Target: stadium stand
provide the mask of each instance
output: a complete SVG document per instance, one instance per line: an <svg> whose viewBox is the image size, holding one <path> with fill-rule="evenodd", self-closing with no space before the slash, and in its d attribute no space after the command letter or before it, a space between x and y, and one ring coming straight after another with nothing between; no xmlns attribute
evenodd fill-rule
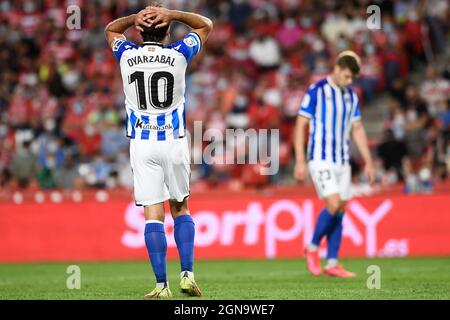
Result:
<svg viewBox="0 0 450 320"><path fill-rule="evenodd" d="M324 76L339 51L352 49L361 55L363 62L362 74L355 84L355 88L362 98L363 120L371 124L370 109L382 114L382 120L373 123L382 134L370 134L371 144L376 159L378 188L382 188L401 183L405 192L430 192L435 184L446 180L450 169L450 64L448 43L449 5L446 0L418 1L419 5L413 5L406 1L381 2L382 30L368 30L366 25L368 1L353 1L334 4L329 1L252 0L248 1L189 1L162 1L168 6L202 13L214 20L215 28L201 57L202 63L193 62L187 81L187 121L191 131L195 120L203 120L203 129L214 128L223 131L227 128L280 129L280 171L275 176L260 176L257 165L226 165L201 163L193 166L192 187L194 191L207 189L238 190L277 185L292 185L293 148L292 141L293 128L300 101L309 84ZM125 133L124 100L120 75L113 56L103 36L104 26L113 18L136 12L145 6L145 1L53 1L7 1L0 2L0 191L4 199L17 190L51 190L132 189L132 177L128 156L128 143ZM69 4L78 4L83 12L81 30L70 30L65 26L67 15L64 8ZM172 40L179 39L185 26L176 23L171 30ZM355 170L355 189L365 183ZM128 36L139 43L139 35L134 29ZM243 158L248 150L236 147ZM193 155L200 152L204 145L192 150ZM353 166L358 167L358 156L354 155Z"/></svg>

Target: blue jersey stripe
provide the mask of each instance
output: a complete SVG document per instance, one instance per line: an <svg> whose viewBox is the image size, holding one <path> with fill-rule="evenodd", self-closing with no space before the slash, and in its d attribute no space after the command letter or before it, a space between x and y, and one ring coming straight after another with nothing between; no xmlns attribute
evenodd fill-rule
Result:
<svg viewBox="0 0 450 320"><path fill-rule="evenodd" d="M351 120L351 116L353 112L354 99L353 98L353 93L352 89L349 88L350 99L351 103L349 116L349 120Z"/></svg>
<svg viewBox="0 0 450 320"><path fill-rule="evenodd" d="M351 104L348 116L347 125L350 126L351 126L351 118L354 111L353 112L354 106L354 102L353 91L350 87L349 89L350 97ZM349 132L346 143L348 147L350 143L350 134Z"/></svg>
<svg viewBox="0 0 450 320"><path fill-rule="evenodd" d="M317 100L317 85L311 93L310 98L311 99L310 104L314 106L314 113L312 116L313 128L312 133L310 133L311 144L309 152L309 158L307 159L312 160L314 156L315 144L316 124L316 118Z"/></svg>
<svg viewBox="0 0 450 320"><path fill-rule="evenodd" d="M157 140L160 141L165 141L166 139L165 131L158 131L157 136Z"/></svg>
<svg viewBox="0 0 450 320"><path fill-rule="evenodd" d="M321 149L322 153L321 157L323 161L324 160L326 159L326 102L324 89L322 86L322 120L322 151Z"/></svg>
<svg viewBox="0 0 450 320"><path fill-rule="evenodd" d="M351 125L352 115L354 111L354 104L353 93L351 89L349 89L350 97L351 104L349 109L349 113L347 117L347 125L349 126Z"/></svg>
<svg viewBox="0 0 450 320"><path fill-rule="evenodd" d="M333 113L332 117L333 125L332 148L332 155L333 163L336 163L336 146L337 130L336 132L337 127L336 123L337 117L337 112L336 97L335 90L330 86L332 92L333 106L332 110L331 110Z"/></svg>
<svg viewBox="0 0 450 320"><path fill-rule="evenodd" d="M159 126L163 126L165 123L165 114L161 114L157 116L157 125ZM157 141L166 140L166 138L165 131L158 131L157 136Z"/></svg>
<svg viewBox="0 0 450 320"><path fill-rule="evenodd" d="M183 112L182 114L183 118L183 126L184 134L186 134L185 129L186 131L186 116L185 112L186 108L185 109L186 102L186 98L187 90L186 88L184 95Z"/></svg>
<svg viewBox="0 0 450 320"><path fill-rule="evenodd" d="M132 110L130 117L131 131L131 138L135 139L136 131L135 127L137 119L137 118Z"/></svg>
<svg viewBox="0 0 450 320"><path fill-rule="evenodd" d="M316 124L316 117L314 114L313 121L313 130L311 134L310 133L311 145L310 149L309 158L307 159L312 160L313 158L314 150L315 146L315 142Z"/></svg>
<svg viewBox="0 0 450 320"><path fill-rule="evenodd" d="M126 132L126 136L128 137L132 137L128 135L128 131L129 123L128 125L129 119L128 112L126 112L126 124L125 122L126 126L125 125Z"/></svg>
<svg viewBox="0 0 450 320"><path fill-rule="evenodd" d="M344 146L345 142L344 139L344 135L346 123L346 107L344 95L345 93L343 89L341 89L342 99L343 110L342 115L341 135L341 153L342 163L345 163L344 154Z"/></svg>
<svg viewBox="0 0 450 320"><path fill-rule="evenodd" d="M149 140L150 130L143 129L141 132L141 139L144 140ZM149 124L150 120L149 121L149 116L143 115L142 114L141 119L144 123L145 124Z"/></svg>
<svg viewBox="0 0 450 320"><path fill-rule="evenodd" d="M173 134L174 138L179 138L179 127L180 123L179 122L178 109L176 109L172 111L172 120Z"/></svg>

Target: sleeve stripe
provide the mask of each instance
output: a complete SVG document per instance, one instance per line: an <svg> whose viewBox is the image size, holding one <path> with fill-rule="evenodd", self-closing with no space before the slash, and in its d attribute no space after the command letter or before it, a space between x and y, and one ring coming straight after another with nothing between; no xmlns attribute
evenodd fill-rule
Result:
<svg viewBox="0 0 450 320"><path fill-rule="evenodd" d="M195 32L190 32L189 35L193 35L196 39L196 41L197 41L199 45L197 53L201 50L202 46L202 42L200 36Z"/></svg>
<svg viewBox="0 0 450 320"><path fill-rule="evenodd" d="M137 49L138 47L133 43L129 41L124 38L118 38L113 42L111 47L114 55L119 62L124 52L131 49Z"/></svg>
<svg viewBox="0 0 450 320"><path fill-rule="evenodd" d="M125 36L123 35L118 37L117 38L116 36L110 44L111 48L112 47L116 44L116 42L120 41L118 42L123 42L127 40Z"/></svg>

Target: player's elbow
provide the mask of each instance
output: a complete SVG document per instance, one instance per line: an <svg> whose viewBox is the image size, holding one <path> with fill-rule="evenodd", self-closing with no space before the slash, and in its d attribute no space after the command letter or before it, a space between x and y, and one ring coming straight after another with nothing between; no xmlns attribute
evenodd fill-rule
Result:
<svg viewBox="0 0 450 320"><path fill-rule="evenodd" d="M107 39L111 38L111 36L115 33L114 30L114 26L113 28L114 22L115 21L110 21L112 22L108 23L104 29L104 34Z"/></svg>
<svg viewBox="0 0 450 320"><path fill-rule="evenodd" d="M207 34L209 34L213 29L213 24L212 20L206 17L204 17L205 27L204 27L206 35Z"/></svg>
<svg viewBox="0 0 450 320"><path fill-rule="evenodd" d="M203 17L203 20L204 22L202 27L194 30L200 37L202 42L205 43L207 40L211 31L212 31L213 27L213 23L209 18L205 17Z"/></svg>
<svg viewBox="0 0 450 320"><path fill-rule="evenodd" d="M111 32L109 28L109 24L105 27L104 31L104 35L107 40L111 39L110 38L110 36Z"/></svg>
<svg viewBox="0 0 450 320"><path fill-rule="evenodd" d="M106 37L107 33L111 32L110 31L111 21L110 23L108 23L104 29L104 33Z"/></svg>
<svg viewBox="0 0 450 320"><path fill-rule="evenodd" d="M206 17L205 18L205 22L207 29L212 30L213 28L213 24L212 20Z"/></svg>

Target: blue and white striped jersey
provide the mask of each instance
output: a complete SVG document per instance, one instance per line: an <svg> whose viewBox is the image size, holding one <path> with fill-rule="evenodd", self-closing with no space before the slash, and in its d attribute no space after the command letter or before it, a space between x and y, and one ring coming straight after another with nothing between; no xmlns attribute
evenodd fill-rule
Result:
<svg viewBox="0 0 450 320"><path fill-rule="evenodd" d="M346 88L341 88L335 85L326 77L311 86L302 101L298 114L310 119L310 130L308 146L308 161L316 160L339 164L346 164L349 160L349 147L351 126L354 121L361 119L360 109L357 95L350 87Z"/></svg>
<svg viewBox="0 0 450 320"><path fill-rule="evenodd" d="M188 64L201 49L201 39L196 33L192 32L179 41L167 46L153 42L144 42L141 47L124 39L116 39L112 46L113 53L119 62L122 77L125 96L125 104L127 119L126 128L127 136L133 139L154 140L170 140L185 136L186 125L185 114L185 73Z"/></svg>

